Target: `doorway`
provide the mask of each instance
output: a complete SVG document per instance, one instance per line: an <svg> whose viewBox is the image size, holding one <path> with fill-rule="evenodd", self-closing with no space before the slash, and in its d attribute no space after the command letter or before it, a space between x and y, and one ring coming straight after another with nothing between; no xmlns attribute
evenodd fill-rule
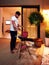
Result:
<svg viewBox="0 0 49 65"><path fill-rule="evenodd" d="M12 16L14 16L16 11L20 11L21 14L21 7L0 7L1 15L0 14L1 18L1 24L0 24L2 28L1 29L2 37L6 38L10 38L10 32L9 34L10 26L10 21ZM21 15L19 18L19 23L21 26ZM21 33L21 31L18 32Z"/></svg>
<svg viewBox="0 0 49 65"><path fill-rule="evenodd" d="M34 12L39 12L40 10L40 6L38 5L34 6L23 6L22 9L22 19L23 23L22 21L23 29L24 31L25 29L28 33L28 37L31 38L37 38L38 37L37 28L38 27L33 24L31 25L29 21L29 18L28 18L31 13ZM39 33L40 35L40 32Z"/></svg>

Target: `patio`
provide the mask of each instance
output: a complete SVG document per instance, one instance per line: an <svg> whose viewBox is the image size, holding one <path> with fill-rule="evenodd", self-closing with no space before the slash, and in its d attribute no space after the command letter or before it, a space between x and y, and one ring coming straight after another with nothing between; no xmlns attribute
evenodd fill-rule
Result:
<svg viewBox="0 0 49 65"><path fill-rule="evenodd" d="M29 50L31 53L31 55L28 55L30 54L26 51L23 52L20 59L18 59L18 53L17 52L13 54L10 53L10 47L9 49L10 45L9 42L10 44L10 39L1 38L0 41L0 65L29 65L27 64L32 65L41 65L42 58L44 46L44 44L42 44L42 46L38 48L35 47L29 48ZM33 52L34 49L35 52Z"/></svg>

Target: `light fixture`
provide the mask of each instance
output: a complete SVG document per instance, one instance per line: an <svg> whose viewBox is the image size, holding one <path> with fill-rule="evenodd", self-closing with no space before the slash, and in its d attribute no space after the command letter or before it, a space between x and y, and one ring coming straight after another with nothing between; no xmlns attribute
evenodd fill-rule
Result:
<svg viewBox="0 0 49 65"><path fill-rule="evenodd" d="M42 15L43 13L44 21L45 23L46 21L48 28L49 26L49 9L47 10L43 10Z"/></svg>

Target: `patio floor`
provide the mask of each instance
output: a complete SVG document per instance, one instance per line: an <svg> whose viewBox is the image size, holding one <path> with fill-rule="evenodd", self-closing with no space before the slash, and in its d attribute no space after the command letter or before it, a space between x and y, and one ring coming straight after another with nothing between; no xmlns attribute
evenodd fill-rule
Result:
<svg viewBox="0 0 49 65"><path fill-rule="evenodd" d="M44 45L42 44L43 45L39 48L36 48L36 51L37 57L33 56L33 59L32 56L29 55L28 52L25 51L22 55L22 56L19 60L17 54L18 53L11 54L10 51L10 39L0 39L0 65L29 65L27 64L32 65L40 65L41 63L43 51Z"/></svg>

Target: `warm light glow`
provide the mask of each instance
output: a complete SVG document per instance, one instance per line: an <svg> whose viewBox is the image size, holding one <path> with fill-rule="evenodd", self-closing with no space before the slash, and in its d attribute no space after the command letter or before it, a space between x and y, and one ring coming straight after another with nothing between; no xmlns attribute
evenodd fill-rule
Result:
<svg viewBox="0 0 49 65"><path fill-rule="evenodd" d="M44 20L47 24L48 28L49 26L49 10L43 10L42 15L43 13Z"/></svg>

